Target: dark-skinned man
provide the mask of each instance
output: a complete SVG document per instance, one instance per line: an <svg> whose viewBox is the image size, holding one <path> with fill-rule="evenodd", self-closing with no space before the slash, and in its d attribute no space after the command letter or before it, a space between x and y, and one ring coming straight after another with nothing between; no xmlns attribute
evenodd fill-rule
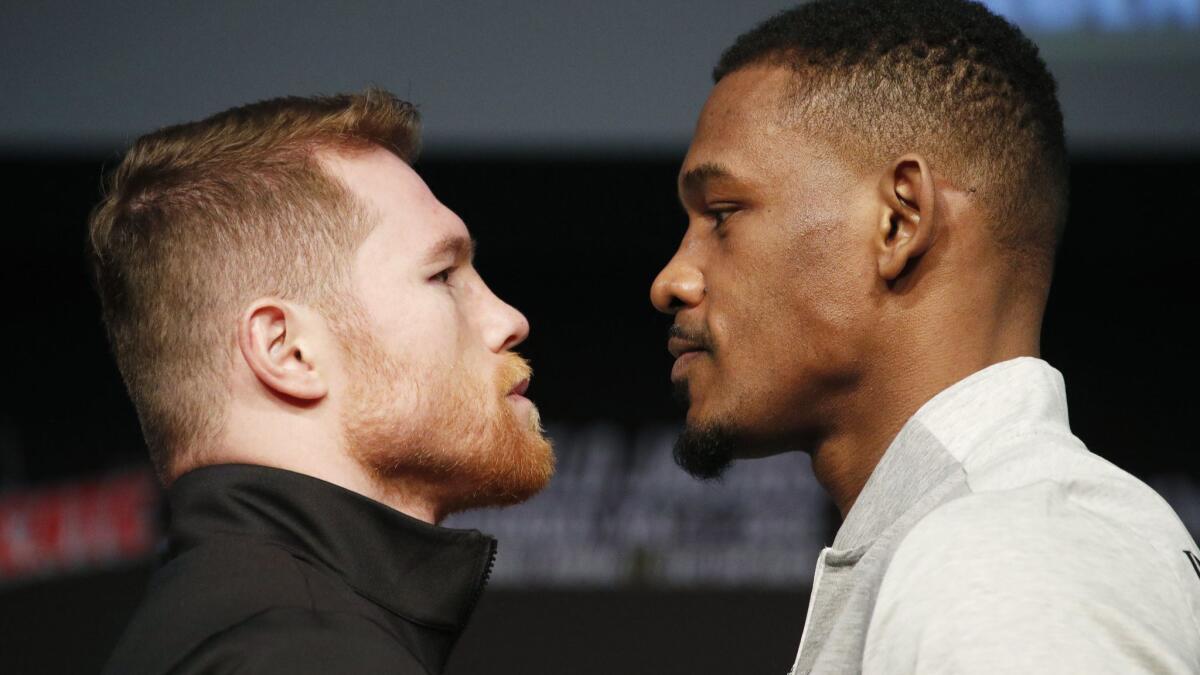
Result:
<svg viewBox="0 0 1200 675"><path fill-rule="evenodd" d="M677 185L689 221L678 251L652 284L654 306L674 316L668 347L676 359L670 378L688 405L686 426L674 450L681 467L701 478L717 478L732 461L799 449L810 452L814 472L845 518L833 542L820 556L793 673L1200 673L1200 568L1196 545L1169 506L1142 482L1092 454L1070 431L1063 377L1039 357L1041 324L1067 205L1066 149L1054 81L1029 39L981 5L961 0L818 0L772 18L739 38L722 56Z"/></svg>

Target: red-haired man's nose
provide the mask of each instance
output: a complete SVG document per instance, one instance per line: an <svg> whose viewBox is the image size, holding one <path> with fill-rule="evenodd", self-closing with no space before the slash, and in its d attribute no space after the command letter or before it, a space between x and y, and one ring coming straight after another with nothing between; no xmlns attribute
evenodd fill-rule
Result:
<svg viewBox="0 0 1200 675"><path fill-rule="evenodd" d="M526 317L519 311L498 298L488 289L489 297L487 316L483 328L485 341L489 349L496 353L501 353L514 348L525 340L530 332L530 325Z"/></svg>

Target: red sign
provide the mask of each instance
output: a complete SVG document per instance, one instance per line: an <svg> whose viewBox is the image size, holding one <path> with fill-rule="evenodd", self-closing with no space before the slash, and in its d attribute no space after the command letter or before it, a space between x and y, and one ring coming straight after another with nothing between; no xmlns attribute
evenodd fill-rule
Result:
<svg viewBox="0 0 1200 675"><path fill-rule="evenodd" d="M156 510L160 499L157 486L149 471L132 471L114 476L62 485L40 490L20 491L0 495L0 581L83 569L122 561L142 559L151 554L158 535Z"/></svg>

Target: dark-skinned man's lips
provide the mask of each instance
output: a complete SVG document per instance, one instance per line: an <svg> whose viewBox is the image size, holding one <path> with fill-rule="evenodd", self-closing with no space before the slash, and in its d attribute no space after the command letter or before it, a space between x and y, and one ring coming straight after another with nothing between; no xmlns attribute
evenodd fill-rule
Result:
<svg viewBox="0 0 1200 675"><path fill-rule="evenodd" d="M676 381L682 379L685 375L687 368L699 358L709 353L704 350L683 351L678 355L672 367L670 377L671 381Z"/></svg>
<svg viewBox="0 0 1200 675"><path fill-rule="evenodd" d="M698 358L708 353L708 349L701 343L681 337L670 337L668 341L668 350L676 359L671 369L670 379L674 382L683 378L687 368Z"/></svg>
<svg viewBox="0 0 1200 675"><path fill-rule="evenodd" d="M679 337L670 337L668 340L668 350L674 357L678 358L686 353L695 352L707 351L703 344L688 339Z"/></svg>
<svg viewBox="0 0 1200 675"><path fill-rule="evenodd" d="M681 325L676 323L668 328L668 350L676 359L671 371L671 381L676 382L682 379L686 370L690 364L706 354L711 355L711 347L706 335L703 331L695 331L686 329Z"/></svg>

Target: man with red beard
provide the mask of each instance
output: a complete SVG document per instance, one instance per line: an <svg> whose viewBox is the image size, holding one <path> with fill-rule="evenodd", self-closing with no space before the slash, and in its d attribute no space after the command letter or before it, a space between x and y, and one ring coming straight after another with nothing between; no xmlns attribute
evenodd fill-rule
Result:
<svg viewBox="0 0 1200 675"><path fill-rule="evenodd" d="M524 397L531 369L512 349L529 334L525 317L492 294L472 265L473 243L463 222L436 199L410 166L418 146L418 117L412 105L373 89L361 95L279 99L248 105L141 137L113 173L108 195L92 216L89 232L95 272L113 352L139 416L153 464L169 495L168 557L107 667L110 673L440 673L487 580L496 542L479 532L442 529L438 521L462 509L518 503L547 483L555 463L533 404Z"/></svg>

